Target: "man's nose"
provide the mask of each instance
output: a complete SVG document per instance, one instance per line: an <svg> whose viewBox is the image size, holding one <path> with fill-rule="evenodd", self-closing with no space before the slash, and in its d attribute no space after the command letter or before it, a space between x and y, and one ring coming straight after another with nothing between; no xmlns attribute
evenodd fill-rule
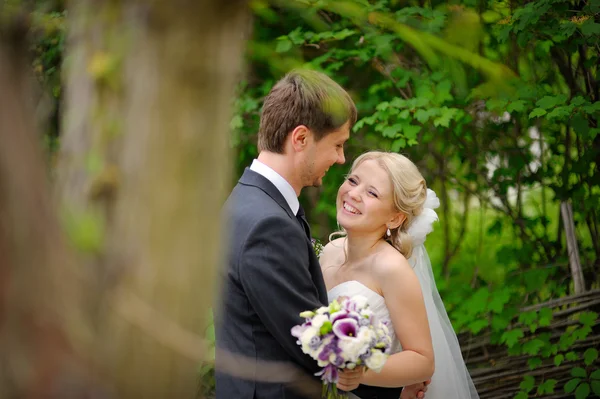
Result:
<svg viewBox="0 0 600 399"><path fill-rule="evenodd" d="M344 164L345 162L344 150L342 149L338 155L337 163L340 164Z"/></svg>

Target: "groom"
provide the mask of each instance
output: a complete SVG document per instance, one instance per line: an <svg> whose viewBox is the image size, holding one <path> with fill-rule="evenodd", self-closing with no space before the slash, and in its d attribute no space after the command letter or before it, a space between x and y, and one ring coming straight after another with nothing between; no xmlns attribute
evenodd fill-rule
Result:
<svg viewBox="0 0 600 399"><path fill-rule="evenodd" d="M259 156L244 173L228 199L225 208L228 225L228 256L216 322L216 385L217 399L256 399L305 398L284 382L265 382L265 378L257 377L264 364L291 364L309 376L320 370L315 361L303 353L290 333L292 327L303 322L298 313L328 304L327 293L318 260L312 248L310 229L298 200L302 187L321 186L324 175L333 164L345 162L343 146L357 117L355 105L346 91L323 73L305 70L298 70L289 73L274 86L264 102L258 135ZM245 378L237 377L223 370L224 352L251 362L245 366ZM362 397L385 398L385 389L361 386L355 393ZM352 390L358 387L360 371L345 374L343 389ZM276 371L268 380L275 381L280 377ZM363 396L360 390L372 390L373 394ZM398 398L401 391L397 388L391 397Z"/></svg>

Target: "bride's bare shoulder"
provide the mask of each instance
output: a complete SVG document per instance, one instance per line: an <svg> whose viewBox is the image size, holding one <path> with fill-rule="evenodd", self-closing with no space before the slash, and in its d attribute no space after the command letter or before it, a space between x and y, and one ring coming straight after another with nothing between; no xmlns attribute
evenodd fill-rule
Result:
<svg viewBox="0 0 600 399"><path fill-rule="evenodd" d="M319 260L322 268L330 267L334 265L340 261L340 259L343 259L344 253L345 238L343 237L331 241L325 245L320 255Z"/></svg>
<svg viewBox="0 0 600 399"><path fill-rule="evenodd" d="M415 274L407 259L398 251L390 246L380 252L373 263L372 269L377 279L382 282L388 281L390 279L402 278L408 275L411 276Z"/></svg>

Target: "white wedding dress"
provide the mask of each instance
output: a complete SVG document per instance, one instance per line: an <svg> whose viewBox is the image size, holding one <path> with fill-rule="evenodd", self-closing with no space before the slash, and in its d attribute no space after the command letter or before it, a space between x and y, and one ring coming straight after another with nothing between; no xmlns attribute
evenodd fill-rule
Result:
<svg viewBox="0 0 600 399"><path fill-rule="evenodd" d="M412 236L414 245L413 253L409 261L420 282L428 318L435 358L435 370L424 399L480 399L464 362L457 337L450 322L435 283L430 261L424 245L426 235L432 231L432 223L437 220L437 215L433 209L439 207L439 201L432 190L428 190L428 194L423 213L415 219L408 232ZM332 288L328 293L329 303L340 296L348 296L361 295L367 298L370 308L379 321L390 321L392 340L391 354L396 353L402 350L400 342L396 337L391 322L390 316L383 297L358 281L351 280L340 284ZM354 394L350 398L357 398Z"/></svg>

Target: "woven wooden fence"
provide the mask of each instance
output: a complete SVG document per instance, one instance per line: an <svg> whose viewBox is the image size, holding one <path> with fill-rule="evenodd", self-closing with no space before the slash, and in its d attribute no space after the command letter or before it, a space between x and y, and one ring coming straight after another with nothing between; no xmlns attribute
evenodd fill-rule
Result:
<svg viewBox="0 0 600 399"><path fill-rule="evenodd" d="M585 368L583 358L562 362L559 366L555 366L554 355L542 360L542 364L531 370L527 361L532 357L527 355L513 356L509 355L506 345L495 345L490 342L490 333L481 333L476 336L461 333L459 337L464 357L481 399L512 399L520 390L519 386L525 375L533 376L538 381L553 379L557 381L554 393L535 397L556 398L575 398L573 394L564 393L563 385L572 378L571 371L573 367L580 367ZM552 342L556 342L567 330L571 326L578 324L575 316L579 313L586 311L600 312L600 290L594 290L580 294L562 298L535 305L522 308L522 312L536 311L545 308L550 308L553 312L552 323L548 326L539 328L532 334L528 328L523 328L525 335L524 339L532 339L543 333L550 333ZM589 348L600 348L600 319L597 317L592 327L592 331L586 338L576 341L568 350L582 353ZM525 327L517 322L518 315L509 328ZM592 392L590 398L595 397Z"/></svg>

